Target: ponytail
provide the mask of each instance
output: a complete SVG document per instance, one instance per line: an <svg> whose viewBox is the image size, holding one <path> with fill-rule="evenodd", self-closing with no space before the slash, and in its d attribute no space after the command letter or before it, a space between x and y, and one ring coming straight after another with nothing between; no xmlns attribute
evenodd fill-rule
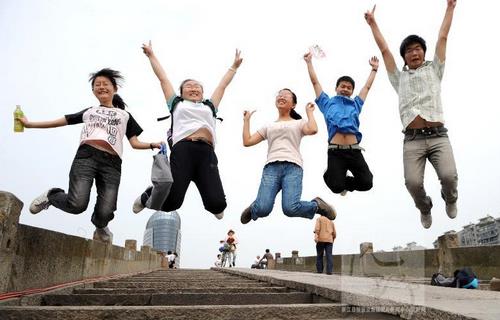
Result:
<svg viewBox="0 0 500 320"><path fill-rule="evenodd" d="M121 109L124 110L127 105L126 104L123 100L118 94L114 94L112 101L113 106Z"/></svg>
<svg viewBox="0 0 500 320"><path fill-rule="evenodd" d="M290 117L295 120L299 120L302 119L302 116L295 111L295 109L291 109L290 113Z"/></svg>

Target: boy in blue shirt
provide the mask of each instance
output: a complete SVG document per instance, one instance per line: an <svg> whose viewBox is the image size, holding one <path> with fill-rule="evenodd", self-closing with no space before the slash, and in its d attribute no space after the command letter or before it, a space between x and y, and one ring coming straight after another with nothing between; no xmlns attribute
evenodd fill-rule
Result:
<svg viewBox="0 0 500 320"><path fill-rule="evenodd" d="M316 103L324 116L328 131L328 160L327 169L323 177L326 184L332 192L344 195L349 191L366 191L371 189L373 177L361 152L363 150L360 146L362 135L359 131L359 114L369 91L374 81L379 64L378 57L372 57L369 61L371 68L370 74L365 85L354 99L351 98L355 85L354 80L348 76L343 76L338 79L336 85L336 96L330 97L324 92L315 72L312 62L312 52L304 54L310 78L316 95ZM353 176L348 176L347 171L351 172Z"/></svg>

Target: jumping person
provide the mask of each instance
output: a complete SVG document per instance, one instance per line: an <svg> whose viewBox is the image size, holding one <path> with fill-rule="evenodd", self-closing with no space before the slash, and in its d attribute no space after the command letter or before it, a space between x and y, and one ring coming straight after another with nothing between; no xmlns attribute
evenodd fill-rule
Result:
<svg viewBox="0 0 500 320"><path fill-rule="evenodd" d="M310 79L316 95L316 103L323 114L328 130L328 159L327 168L323 177L326 184L332 192L344 195L349 191L366 191L371 189L373 176L361 152L363 150L360 146L362 135L359 131L359 115L375 78L379 63L377 57L372 57L369 61L371 70L365 85L354 99L351 98L355 85L354 80L348 76L343 76L338 79L336 85L336 96L330 98L324 91L318 79L312 63L312 53L308 52L304 55ZM347 175L347 170L351 172L353 176Z"/></svg>
<svg viewBox="0 0 500 320"><path fill-rule="evenodd" d="M30 206L31 213L36 214L52 205L66 212L77 214L84 212L87 208L90 196L91 188L95 180L98 195L91 221L96 227L94 234L94 239L112 243L112 234L107 226L114 217L121 174L122 152L122 140L125 135L133 149L147 149L160 148L160 143L145 143L138 140L137 136L141 134L142 130L130 113L124 110L126 105L117 93L119 82L124 79L118 71L108 69L104 69L92 74L89 80L92 86L92 91L99 102L99 106L94 106L52 121L32 122L25 117L21 119L26 128L52 128L83 123L79 147L71 167L68 192L58 188L52 188L33 200Z"/></svg>
<svg viewBox="0 0 500 320"><path fill-rule="evenodd" d="M456 217L458 193L457 189L458 177L452 149L444 123L443 110L441 100L441 81L443 76L445 64L447 40L457 0L447 0L447 8L439 32L433 61L425 61L426 41L417 35L410 35L403 40L400 46L400 54L405 64L402 71L398 70L393 56L375 20L375 5L372 10L365 13L365 19L371 29L374 39L382 54L390 81L399 96L399 110L404 132L403 155L405 184L408 190L421 214L421 222L424 228L430 228L432 221L431 210L433 205L424 188L424 175L426 160L429 160L435 169L441 184L441 195L446 204L446 213L452 219Z"/></svg>
<svg viewBox="0 0 500 320"><path fill-rule="evenodd" d="M218 169L218 160L214 151L215 141L215 126L216 120L215 115L226 88L232 80L243 60L240 56L240 51L236 50L232 65L226 72L209 100L204 100L203 88L200 82L192 79L185 79L180 86L180 96L177 96L172 85L160 63L153 51L151 42L142 45L143 53L149 58L153 70L160 82L163 93L172 116L172 148L170 160L173 182L170 192L162 207L162 211L170 212L181 207L190 182L192 181L196 184L206 210L212 213L218 219L222 219L224 211L227 205L223 188ZM150 187L134 202L133 210L136 214L143 209L151 193Z"/></svg>
<svg viewBox="0 0 500 320"><path fill-rule="evenodd" d="M261 182L256 200L247 208L243 212L240 219L243 225L253 220L268 216L272 210L277 193L282 189L282 205L283 213L290 217L300 217L312 219L316 213L327 216L330 220L334 220L336 216L335 210L318 196L311 201L301 201L303 171L302 166L302 157L300 153L300 143L303 136L316 134L318 129L313 113L314 109L314 103L308 103L306 107L307 120L303 120L301 116L294 110L297 103L297 96L289 89L281 89L276 97L275 103L278 113L278 119L260 129L255 133L250 134L250 119L255 111L244 111L243 138L243 145L247 147L255 145L266 139L268 140L268 151L266 164L263 170Z"/></svg>

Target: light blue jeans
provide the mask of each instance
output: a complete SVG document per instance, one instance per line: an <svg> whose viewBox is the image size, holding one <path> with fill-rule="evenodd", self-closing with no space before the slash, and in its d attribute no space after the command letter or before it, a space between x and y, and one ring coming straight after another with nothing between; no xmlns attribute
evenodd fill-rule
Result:
<svg viewBox="0 0 500 320"><path fill-rule="evenodd" d="M303 171L301 167L294 163L283 161L276 161L268 164L264 167L257 198L251 205L251 216L253 220L268 216L273 208L277 193L282 189L282 209L284 214L290 217L300 217L312 219L317 210L317 203L313 201L301 201Z"/></svg>

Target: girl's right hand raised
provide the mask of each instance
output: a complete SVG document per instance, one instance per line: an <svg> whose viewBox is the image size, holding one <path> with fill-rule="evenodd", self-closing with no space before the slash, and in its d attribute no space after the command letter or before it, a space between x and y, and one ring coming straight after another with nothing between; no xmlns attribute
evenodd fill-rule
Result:
<svg viewBox="0 0 500 320"><path fill-rule="evenodd" d="M308 102L305 108L306 112L306 113L313 112L315 109L315 104L311 102Z"/></svg>
<svg viewBox="0 0 500 320"><path fill-rule="evenodd" d="M254 112L255 114L256 110L250 111L245 110L243 113L244 116L244 120L250 120L250 119Z"/></svg>
<svg viewBox="0 0 500 320"><path fill-rule="evenodd" d="M308 51L310 52L305 53L303 57L306 63L310 63L312 60L312 52Z"/></svg>
<svg viewBox="0 0 500 320"><path fill-rule="evenodd" d="M151 40L150 39L148 44L143 43L142 46L143 53L148 57L149 57L154 54L153 52Z"/></svg>

